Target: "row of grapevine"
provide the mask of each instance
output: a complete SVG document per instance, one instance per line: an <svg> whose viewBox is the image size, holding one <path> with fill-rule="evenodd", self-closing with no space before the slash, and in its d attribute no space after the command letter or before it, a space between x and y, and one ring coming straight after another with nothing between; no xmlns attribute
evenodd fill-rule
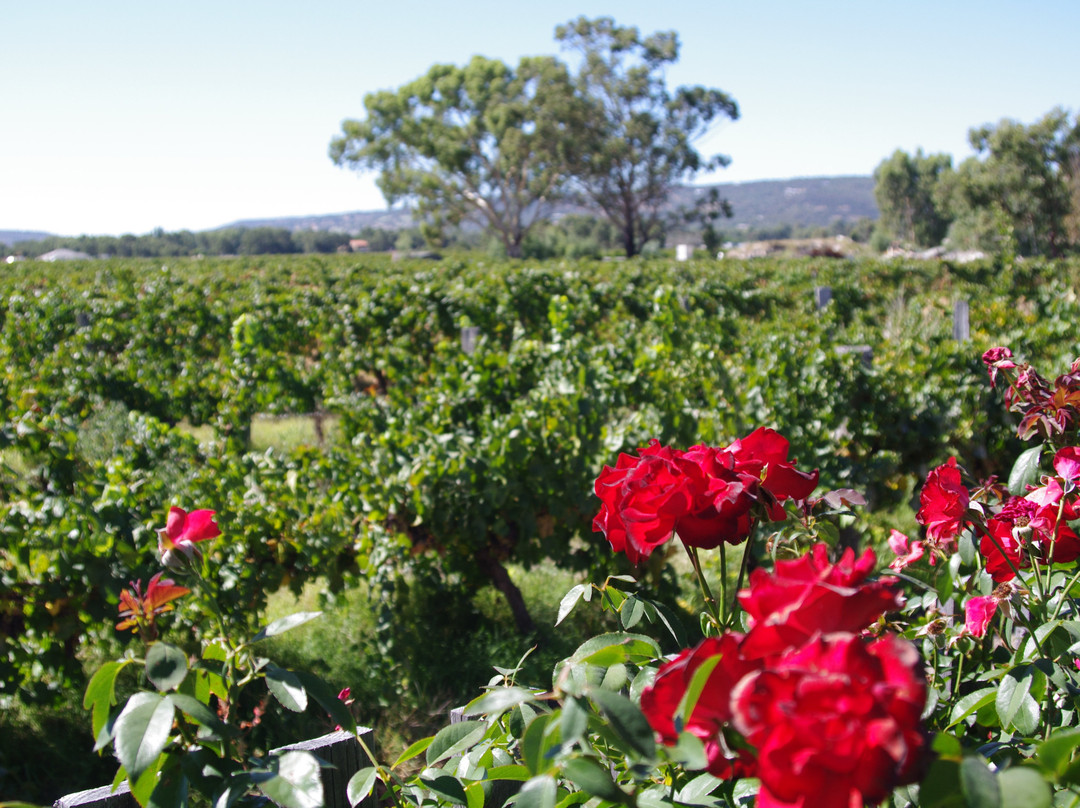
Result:
<svg viewBox="0 0 1080 808"><path fill-rule="evenodd" d="M1078 265L975 266L835 262L495 264L463 260L437 264L400 264L348 257L159 262L97 262L67 267L19 264L0 280L5 302L0 317L0 696L39 701L81 677L79 653L87 642L116 641L111 625L121 587L155 570L156 533L168 506L213 507L229 538L213 551L228 582L218 596L236 622L255 619L270 592L322 577L333 591L362 575L390 597L403 578L441 577L470 588L493 584L508 598L523 631L532 620L505 568L549 560L582 571L597 562L600 543L591 538L592 482L601 466L654 437L672 445L721 444L766 424L789 436L802 465L819 467L827 488L869 479L874 509L904 508L928 461L954 454L980 475L1004 472L988 464L1012 433L982 378L979 355L993 344L1009 344L1033 361L1061 367L1078 351L1074 331ZM338 420L336 441L286 452L251 452L247 437L255 413L327 413ZM973 342L957 343L950 333L951 304L959 298L971 302ZM186 428L209 423L221 440L200 444ZM833 302L818 311L812 288L829 284ZM475 350L461 347L464 327L479 329ZM870 345L872 363L838 347Z"/></svg>

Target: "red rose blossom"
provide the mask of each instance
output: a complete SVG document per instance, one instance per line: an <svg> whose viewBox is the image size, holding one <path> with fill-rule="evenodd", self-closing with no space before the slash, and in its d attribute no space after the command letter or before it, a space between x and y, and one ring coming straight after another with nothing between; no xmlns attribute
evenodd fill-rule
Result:
<svg viewBox="0 0 1080 808"><path fill-rule="evenodd" d="M734 726L757 751L757 775L762 783L757 802L759 808L847 808L883 801L896 786L917 781L921 773L927 745L920 718L927 695L919 654L911 644L889 635L867 644L851 633L817 637L769 662L761 671L744 676L734 688L731 698Z"/></svg>
<svg viewBox="0 0 1080 808"><path fill-rule="evenodd" d="M953 541L962 529L970 500L970 494L961 481L961 475L954 456L948 462L931 471L920 495L920 508L916 517L918 522L926 526L927 536L933 545L950 552L954 547Z"/></svg>
<svg viewBox="0 0 1080 808"><path fill-rule="evenodd" d="M752 524L750 509L755 504L759 478L745 472L736 471L734 454L727 450L699 445L679 454L682 459L697 466L703 485L695 493L694 500L688 512L677 522L676 531L685 544L703 549L713 549L722 543L739 544L750 535Z"/></svg>
<svg viewBox="0 0 1080 808"><path fill-rule="evenodd" d="M222 533L214 520L215 511L203 509L188 512L178 507L171 507L168 515L166 528L159 531L159 550L164 565L174 569L182 568L184 563L200 556L196 543L217 537Z"/></svg>
<svg viewBox="0 0 1080 808"><path fill-rule="evenodd" d="M719 743L725 726L732 719L730 696L732 689L743 676L760 668L760 664L742 659L738 647L743 635L730 632L719 638L707 638L693 648L687 649L661 666L652 684L642 692L640 707L662 743L673 745L677 742L679 733L677 725L704 741L709 762L709 770L715 777L753 776L753 757L744 749L734 758L729 757L731 743ZM695 674L705 663L713 666L697 701L688 715L678 715Z"/></svg>
<svg viewBox="0 0 1080 808"><path fill-rule="evenodd" d="M648 447L640 448L637 457L621 453L614 468L605 466L595 484L595 492L601 501L601 508L593 523L594 530L604 532L614 551L625 551L630 561L634 563L649 556L654 549L670 539L678 520L688 512L694 500L696 490L702 487L701 473L694 464L682 462L675 451L653 439Z"/></svg>
<svg viewBox="0 0 1080 808"><path fill-rule="evenodd" d="M778 503L788 499L801 500L807 498L817 486L819 475L818 471L806 472L796 469L794 460L788 461L789 442L773 429L763 427L756 430L746 437L731 444L729 450L736 456L736 470L749 473L761 479L761 485L771 496L774 501L770 505L770 518L775 521L784 519L784 510Z"/></svg>
<svg viewBox="0 0 1080 808"><path fill-rule="evenodd" d="M869 547L857 560L852 549L846 549L836 564L829 564L826 545L818 544L807 554L795 560L777 562L773 574L759 568L751 573L748 588L738 592L739 601L747 613L749 630L740 650L745 657L754 658L781 653L791 647L800 645L817 633L858 632L868 627L884 613L900 606L900 597L894 581L866 581L876 562L876 556Z"/></svg>

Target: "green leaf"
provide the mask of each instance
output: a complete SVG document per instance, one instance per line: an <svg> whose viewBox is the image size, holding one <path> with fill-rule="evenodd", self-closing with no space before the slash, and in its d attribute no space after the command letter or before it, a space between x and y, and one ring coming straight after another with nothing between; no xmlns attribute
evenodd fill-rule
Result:
<svg viewBox="0 0 1080 808"><path fill-rule="evenodd" d="M257 786L262 793L283 808L322 808L324 801L319 762L312 753L304 751L289 751L275 760L267 776L256 778Z"/></svg>
<svg viewBox="0 0 1080 808"><path fill-rule="evenodd" d="M314 612L299 612L277 619L259 631L252 639L252 643L271 637L279 635L321 616L323 612L318 611Z"/></svg>
<svg viewBox="0 0 1080 808"><path fill-rule="evenodd" d="M559 625L572 610L585 592L586 586L580 584L571 588L561 600L559 606L555 626Z"/></svg>
<svg viewBox="0 0 1080 808"><path fill-rule="evenodd" d="M434 736L418 740L409 746L398 758L392 765L391 768L396 768L403 763L416 757L426 751L434 739Z"/></svg>
<svg viewBox="0 0 1080 808"><path fill-rule="evenodd" d="M174 760L173 765L163 770L153 790L145 808L187 808L188 802L189 782L178 765Z"/></svg>
<svg viewBox="0 0 1080 808"><path fill-rule="evenodd" d="M467 805L467 797L463 785L457 778L445 774L430 778L421 775L419 779L425 786L437 795L456 804Z"/></svg>
<svg viewBox="0 0 1080 808"><path fill-rule="evenodd" d="M533 775L545 773L551 766L551 762L549 753L559 745L559 733L547 733L548 725L554 717L550 714L542 714L533 719L529 724L522 737L520 745L522 761Z"/></svg>
<svg viewBox="0 0 1080 808"><path fill-rule="evenodd" d="M531 776L526 766L515 764L510 764L506 765L493 767L487 770L486 779L492 781L499 780L518 781L523 782L528 780Z"/></svg>
<svg viewBox="0 0 1080 808"><path fill-rule="evenodd" d="M1002 808L1050 808L1053 800L1050 786L1035 769L1028 767L1013 767L1000 772L997 778L1000 791Z"/></svg>
<svg viewBox="0 0 1080 808"><path fill-rule="evenodd" d="M198 724L214 731L219 737L232 735L236 732L220 719L214 711L206 704L193 697L178 692L165 696L171 701L186 715L193 719Z"/></svg>
<svg viewBox="0 0 1080 808"><path fill-rule="evenodd" d="M162 642L156 642L151 645L146 657L146 674L148 679L162 692L174 689L180 685L188 673L188 662L186 654L180 649L175 646Z"/></svg>
<svg viewBox="0 0 1080 808"><path fill-rule="evenodd" d="M964 796L968 808L1001 808L1001 796L999 787L996 777L981 758L966 757L960 765L960 776L961 790Z"/></svg>
<svg viewBox="0 0 1080 808"><path fill-rule="evenodd" d="M462 714L468 716L481 715L498 716L507 710L526 702L536 701L536 696L533 691L518 687L507 687L493 690L479 697L467 705Z"/></svg>
<svg viewBox="0 0 1080 808"><path fill-rule="evenodd" d="M115 703L115 683L119 673L127 663L114 661L105 664L95 672L87 686L83 701L83 707L92 710L92 733L95 738L100 734L108 719L110 710Z"/></svg>
<svg viewBox="0 0 1080 808"><path fill-rule="evenodd" d="M677 802L682 804L711 806L715 804L715 800L710 795L723 781L709 774L705 773L693 779L679 791L676 797ZM700 739L696 739L700 744Z"/></svg>
<svg viewBox="0 0 1080 808"><path fill-rule="evenodd" d="M616 632L596 636L582 644L569 659L570 663L581 662L603 666L625 662L632 662L639 665L647 663L659 658L662 654L656 642L647 636L638 634Z"/></svg>
<svg viewBox="0 0 1080 808"><path fill-rule="evenodd" d="M652 728L639 708L628 699L621 694L597 688L589 690L589 695L599 708L613 729L629 746L635 752L643 758L650 759L655 755L655 742Z"/></svg>
<svg viewBox="0 0 1080 808"><path fill-rule="evenodd" d="M1038 726L1040 715L1040 705L1032 695L1031 690L1037 683L1037 679L1045 675L1031 665L1021 665L1010 670L1000 681L995 703L998 716L1004 729L1012 727L1022 734L1029 735L1035 732Z"/></svg>
<svg viewBox="0 0 1080 808"><path fill-rule="evenodd" d="M676 745L669 750L669 754L683 765L687 770L696 771L706 769L709 763L704 744L701 739L689 732L683 732L679 735Z"/></svg>
<svg viewBox="0 0 1080 808"><path fill-rule="evenodd" d="M473 746L483 738L487 730L487 723L480 721L464 721L448 725L438 732L427 749L426 760L428 766L432 766L439 761L457 754ZM464 793L461 800L464 802Z"/></svg>
<svg viewBox="0 0 1080 808"><path fill-rule="evenodd" d="M638 624L644 615L645 611L645 605L639 598L630 596L623 604L620 610L620 617L623 628L629 630Z"/></svg>
<svg viewBox="0 0 1080 808"><path fill-rule="evenodd" d="M335 692L319 677L307 671L293 671L309 697L313 698L329 715L332 720L346 731L355 732L356 728L356 722L348 708L337 696Z"/></svg>
<svg viewBox="0 0 1080 808"><path fill-rule="evenodd" d="M127 772L130 781L136 781L144 771L156 761L168 741L174 717L174 704L159 693L140 692L131 696L117 720L115 728L115 746L117 757Z"/></svg>
<svg viewBox="0 0 1080 808"><path fill-rule="evenodd" d="M606 769L593 759L578 757L566 761L563 766L563 773L580 788L595 797L614 803L629 803L629 799L626 793L617 786Z"/></svg>
<svg viewBox="0 0 1080 808"><path fill-rule="evenodd" d="M951 713L949 727L954 726L965 718L996 699L998 688L990 687L964 695L958 700Z"/></svg>
<svg viewBox="0 0 1080 808"><path fill-rule="evenodd" d="M554 808L556 796L556 780L549 775L541 774L527 781L518 794L514 804L517 808Z"/></svg>
<svg viewBox="0 0 1080 808"><path fill-rule="evenodd" d="M271 665L266 669L266 682L269 690L286 709L296 712L302 712L307 709L308 701L307 693L296 674L291 671Z"/></svg>
<svg viewBox="0 0 1080 808"><path fill-rule="evenodd" d="M1036 748L1035 761L1043 771L1049 774L1056 780L1064 774L1072 760L1075 753L1080 744L1080 729L1058 730Z"/></svg>
<svg viewBox="0 0 1080 808"><path fill-rule="evenodd" d="M560 735L564 744L570 746L582 738L587 728L588 714L579 701L571 696L567 696L564 701L562 709L559 715Z"/></svg>
<svg viewBox="0 0 1080 808"><path fill-rule="evenodd" d="M1014 496L1022 496L1026 494L1028 485L1037 485L1040 474L1040 460L1043 447L1040 445L1027 450L1020 454L1016 460L1010 473L1008 481L1009 492Z"/></svg>
<svg viewBox="0 0 1080 808"><path fill-rule="evenodd" d="M371 794L378 779L378 773L376 767L368 767L355 772L347 784L346 793L350 806L355 806Z"/></svg>

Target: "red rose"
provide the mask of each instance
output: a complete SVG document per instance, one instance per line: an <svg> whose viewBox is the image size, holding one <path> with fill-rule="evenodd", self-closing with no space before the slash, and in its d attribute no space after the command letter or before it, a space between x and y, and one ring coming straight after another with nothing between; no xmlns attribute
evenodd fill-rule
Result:
<svg viewBox="0 0 1080 808"><path fill-rule="evenodd" d="M928 476L920 497L920 509L917 514L917 521L926 526L927 536L934 545L950 551L953 549L953 539L962 530L971 495L961 482L961 475L954 456L947 463L932 470Z"/></svg>
<svg viewBox="0 0 1080 808"><path fill-rule="evenodd" d="M750 510L756 500L758 477L735 470L735 456L728 450L699 445L679 454L684 459L698 467L703 485L695 493L694 501L688 513L679 520L675 530L685 544L703 549L713 549L722 543L737 544L745 540L750 534L753 524Z"/></svg>
<svg viewBox="0 0 1080 808"><path fill-rule="evenodd" d="M639 457L620 453L615 469L606 465L595 483L595 493L601 500L601 508L593 523L594 531L604 532L614 551L625 551L630 561L635 563L651 554L654 549L670 539L677 521L688 512L694 500L695 489L701 489L700 481L694 478L695 465L683 463L672 449L653 439L648 447L639 449Z"/></svg>
<svg viewBox="0 0 1080 808"><path fill-rule="evenodd" d="M791 647L801 645L816 633L859 632L866 628L885 612L900 607L900 598L894 582L866 580L877 562L874 552L869 548L856 561L853 549L846 549L837 564L829 564L826 545L818 544L807 554L795 560L777 562L774 573L759 568L750 574L749 587L738 593L739 601L747 613L750 627L741 649L745 657L754 658L781 653Z"/></svg>
<svg viewBox="0 0 1080 808"><path fill-rule="evenodd" d="M809 496L817 486L819 475L818 471L804 472L795 468L794 461L788 461L789 442L773 429L761 427L741 440L736 441L728 448L736 457L736 469L761 479L761 485L772 497L774 502L770 503L770 518L781 521L784 517L783 509L778 503L788 499L802 500Z"/></svg>
<svg viewBox="0 0 1080 808"><path fill-rule="evenodd" d="M202 557L196 543L217 537L222 534L214 519L215 511L204 509L188 512L176 506L170 508L165 528L159 531L159 551L162 557L162 563L169 568L182 569L185 563Z"/></svg>
<svg viewBox="0 0 1080 808"><path fill-rule="evenodd" d="M642 692L640 704L642 711L663 743L674 746L679 734L677 726L701 739L705 744L709 762L709 772L718 777L753 776L753 759L748 750L742 749L735 758L729 758L731 743L720 741L725 726L731 719L730 695L737 682L744 676L760 668L760 663L747 661L740 656L738 647L743 635L729 633L720 638L707 638L694 648L682 651L678 656L662 665L653 683ZM712 666L700 695L688 715L679 715L680 709L685 709L683 702L695 674L704 665Z"/></svg>
<svg viewBox="0 0 1080 808"><path fill-rule="evenodd" d="M927 693L919 655L911 644L890 636L866 643L850 633L820 637L769 662L763 670L743 676L732 692L733 725L757 751L757 775L762 783L757 803L760 808L844 808L883 801L895 786L917 781L925 758L926 738L920 719Z"/></svg>
<svg viewBox="0 0 1080 808"><path fill-rule="evenodd" d="M1006 501L999 512L986 524L989 535L984 535L980 542L980 551L987 560L987 570L996 582L1010 581L1015 575L1014 569L1026 568L1030 563L1023 547L1028 546L1036 557L1046 563L1069 563L1080 557L1080 538L1066 522L1076 516L1074 504L1067 501L1062 503L1063 492L1057 480L1050 480L1047 485L1032 491L1025 497L1013 497Z"/></svg>

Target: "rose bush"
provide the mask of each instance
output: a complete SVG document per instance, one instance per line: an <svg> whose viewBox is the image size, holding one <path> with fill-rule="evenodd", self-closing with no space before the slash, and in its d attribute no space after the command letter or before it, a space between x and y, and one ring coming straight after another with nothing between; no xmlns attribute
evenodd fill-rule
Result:
<svg viewBox="0 0 1080 808"><path fill-rule="evenodd" d="M1018 458L1007 485L994 479L971 481L955 458L930 471L919 497L922 535L913 539L894 529L887 540L897 559L880 570L876 551L838 547L837 525L861 499L852 489L818 492L818 473L798 468L782 435L762 428L726 446L677 449L654 442L604 468L594 486L601 505L592 525L617 552L640 564L677 537L686 549L707 607L700 640L692 643L676 615L630 575L572 588L560 605L558 623L585 601L617 615L621 629L589 639L555 668L551 682L537 687L518 682L522 667L499 668L483 694L462 709L462 719L407 749L391 766L372 765L352 776L347 793L353 806L374 795L398 808L442 805L529 808L737 808L856 808L871 805L991 808L1039 808L1080 803L1080 589L1078 515L1080 363L1052 385L1001 348L984 357L993 384L1009 381L1006 400L1020 415L1019 434L1046 440ZM246 761L223 718L241 688L261 678L285 707L309 695L344 726L351 727L343 698L305 674L276 668L253 654L250 644L310 617L289 618L244 643L215 638L193 665L183 652L156 640L156 620L188 592L156 575L144 593L138 586L121 601L123 623L150 641L145 662L150 691L137 693L119 713L111 709L113 681L127 659L102 670L86 693L100 747L113 743L136 796L155 805L180 805L177 795L191 785L225 807L256 793L280 774L264 761ZM197 597L208 571L195 543L217 530L206 512L177 512L162 535L162 550L189 574ZM720 554L718 598L713 596L698 552L714 549ZM190 777L190 756L225 773L220 779ZM306 804L298 792L276 792L283 805ZM730 573L724 554L734 546L743 554ZM151 738L145 718L165 714Z"/></svg>

